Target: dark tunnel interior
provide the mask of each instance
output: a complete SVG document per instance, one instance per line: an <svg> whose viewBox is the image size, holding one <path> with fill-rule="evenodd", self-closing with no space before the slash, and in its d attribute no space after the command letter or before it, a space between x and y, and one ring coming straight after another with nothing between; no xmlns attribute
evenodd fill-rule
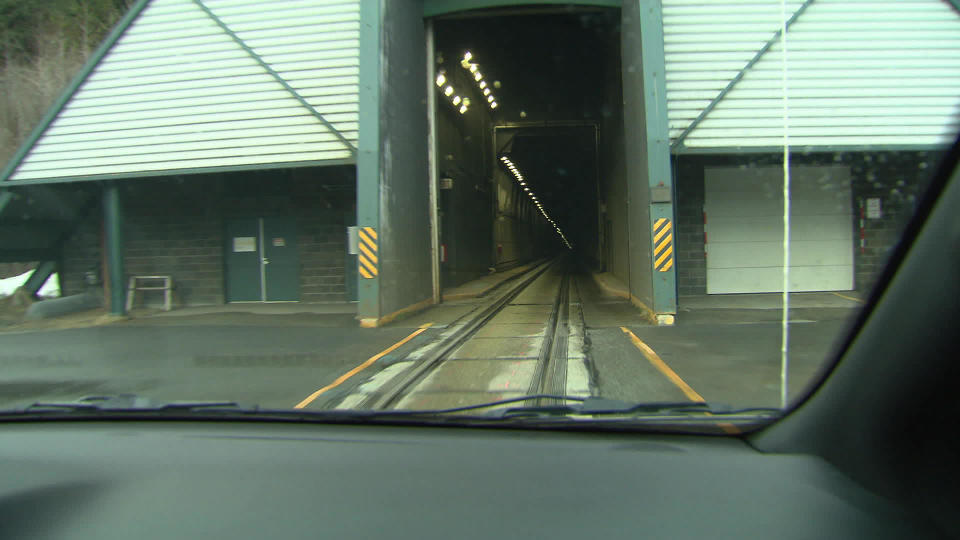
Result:
<svg viewBox="0 0 960 540"><path fill-rule="evenodd" d="M442 179L439 204L444 286L456 285L487 272L567 250L567 243L578 258L594 268L603 265L603 218L601 211L613 176L609 154L600 147L622 137L622 107L620 89L619 33L620 15L617 9L562 6L541 6L476 11L434 21L437 105L437 163ZM523 186L499 158L506 156L523 175Z"/></svg>

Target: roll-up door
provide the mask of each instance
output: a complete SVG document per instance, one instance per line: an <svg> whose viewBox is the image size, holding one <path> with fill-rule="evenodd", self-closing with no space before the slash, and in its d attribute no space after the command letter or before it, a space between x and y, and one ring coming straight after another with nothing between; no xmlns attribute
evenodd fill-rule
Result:
<svg viewBox="0 0 960 540"><path fill-rule="evenodd" d="M777 292L783 291L783 170L779 167L718 167L705 169L705 219L707 263L707 294ZM812 167L793 167L791 171L790 283L790 291L816 291L849 290L853 288L853 224L849 169L845 167Z"/></svg>

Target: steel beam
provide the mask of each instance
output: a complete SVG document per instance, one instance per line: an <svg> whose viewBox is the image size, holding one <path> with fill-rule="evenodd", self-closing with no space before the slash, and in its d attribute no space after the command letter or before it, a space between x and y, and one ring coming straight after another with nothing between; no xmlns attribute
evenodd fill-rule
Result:
<svg viewBox="0 0 960 540"><path fill-rule="evenodd" d="M110 292L110 302L109 307L111 315L124 315L126 311L126 297L122 231L123 227L123 220L122 205L119 187L115 182L105 184L103 195L104 225L108 284Z"/></svg>
<svg viewBox="0 0 960 540"><path fill-rule="evenodd" d="M357 225L361 227L371 227L380 232L380 140L381 58L382 0L366 0L360 4L361 14L359 54L359 134L357 158ZM358 317L362 321L377 321L381 316L380 305L379 276L367 278L358 275Z"/></svg>
<svg viewBox="0 0 960 540"><path fill-rule="evenodd" d="M34 270L23 285L23 289L31 296L35 296L51 275L57 271L57 265L55 261L48 260L40 263Z"/></svg>

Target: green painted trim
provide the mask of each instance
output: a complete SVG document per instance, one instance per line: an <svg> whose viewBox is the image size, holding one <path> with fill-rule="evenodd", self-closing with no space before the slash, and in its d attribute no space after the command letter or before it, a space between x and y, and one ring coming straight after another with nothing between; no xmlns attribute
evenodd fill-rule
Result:
<svg viewBox="0 0 960 540"><path fill-rule="evenodd" d="M46 282L52 274L56 272L57 265L55 261L45 260L36 267L22 287L31 297L35 297L39 290Z"/></svg>
<svg viewBox="0 0 960 540"><path fill-rule="evenodd" d="M382 64L381 66L383 16L385 0L362 0L361 7L359 90L359 124L357 166L357 226L372 227L380 234L380 201L381 150L380 131ZM381 315L379 277L368 279L363 278L357 273L358 287L358 319L378 320Z"/></svg>
<svg viewBox="0 0 960 540"><path fill-rule="evenodd" d="M356 156L357 148L310 104L266 62L235 33L200 0L192 0L201 9L231 38L290 94L309 112L315 117L343 143L352 154Z"/></svg>
<svg viewBox="0 0 960 540"><path fill-rule="evenodd" d="M949 145L860 145L816 146L790 146L791 154L827 153L842 152L883 152L904 151L917 152L921 151L936 152L943 152L949 150ZM778 154L782 154L783 146L766 146L764 147L720 147L714 148L684 147L680 149L674 149L673 156L704 155Z"/></svg>
<svg viewBox="0 0 960 540"><path fill-rule="evenodd" d="M665 188L673 192L673 180L671 162L665 74L666 70L662 8L661 0L641 0L639 5L641 58L643 81L643 104L646 121L644 142L646 155L648 188ZM649 242L651 253L652 308L655 314L675 314L677 302L676 279L676 263L666 272L657 272L653 265L654 260L653 223L659 218L668 218L676 226L675 208L672 202L651 202L649 210Z"/></svg>
<svg viewBox="0 0 960 540"><path fill-rule="evenodd" d="M112 180L121 180L145 178L155 178L191 174L234 172L297 168L320 166L331 166L352 165L356 164L356 160L352 158L348 159L284 162L254 165L243 165L212 167L206 167L139 172L52 178L24 180L10 180L4 183L5 186L22 186Z"/></svg>
<svg viewBox="0 0 960 540"><path fill-rule="evenodd" d="M673 142L673 146L682 147L683 143L685 139L727 95L733 88L745 75L770 49L773 45L779 41L783 32L782 28L776 31L773 35L757 52L726 86L688 126L684 130ZM790 27L815 0L806 0L791 16L786 22L785 27L788 32Z"/></svg>
<svg viewBox="0 0 960 540"><path fill-rule="evenodd" d="M573 0L569 1L557 0L525 0L521 1L515 0L424 0L424 17L431 17L465 11L498 7L505 7L539 5L574 5L608 7L619 8L622 4L622 0Z"/></svg>
<svg viewBox="0 0 960 540"><path fill-rule="evenodd" d="M960 0L945 0L957 11L959 15L960 13Z"/></svg>
<svg viewBox="0 0 960 540"><path fill-rule="evenodd" d="M104 185L103 200L105 246L110 294L110 313L114 315L126 315L126 290L122 232L123 228L123 216L122 205L119 187L114 181Z"/></svg>
<svg viewBox="0 0 960 540"><path fill-rule="evenodd" d="M14 155L0 174L0 182L7 181L26 157L32 148L70 100L89 75L139 15L151 0L139 0L117 24L105 40L96 50L60 96L48 110L43 118Z"/></svg>
<svg viewBox="0 0 960 540"><path fill-rule="evenodd" d="M666 69L664 42L662 9L660 0L640 0L640 11L641 53L644 95L643 99L646 122L646 144L649 186L671 186L669 123L667 111L666 79L665 75Z"/></svg>

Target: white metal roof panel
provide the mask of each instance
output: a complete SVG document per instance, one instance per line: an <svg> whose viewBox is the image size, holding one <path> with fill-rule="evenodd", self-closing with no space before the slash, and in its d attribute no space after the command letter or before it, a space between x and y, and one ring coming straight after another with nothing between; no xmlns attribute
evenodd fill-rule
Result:
<svg viewBox="0 0 960 540"><path fill-rule="evenodd" d="M59 179L105 175L160 173L223 167L261 167L265 165L351 160L358 140L359 0L272 0L266 10L263 3L246 0L203 0L203 4L308 104L314 109L309 110L193 0L153 0L105 55L38 140L10 178L14 180ZM321 115L340 135L333 133L315 114Z"/></svg>
<svg viewBox="0 0 960 540"><path fill-rule="evenodd" d="M681 135L683 147L706 149L745 149L782 145L785 122L791 145L806 147L881 146L893 147L940 146L950 144L960 130L960 15L945 0L813 0L797 18L787 32L786 87L784 91L783 47L778 39L722 98L721 93L779 30L783 21L780 1L696 0L663 0L667 95L670 136L675 148ZM787 19L805 3L800 0L787 0ZM787 119L784 115L784 94L787 98Z"/></svg>

